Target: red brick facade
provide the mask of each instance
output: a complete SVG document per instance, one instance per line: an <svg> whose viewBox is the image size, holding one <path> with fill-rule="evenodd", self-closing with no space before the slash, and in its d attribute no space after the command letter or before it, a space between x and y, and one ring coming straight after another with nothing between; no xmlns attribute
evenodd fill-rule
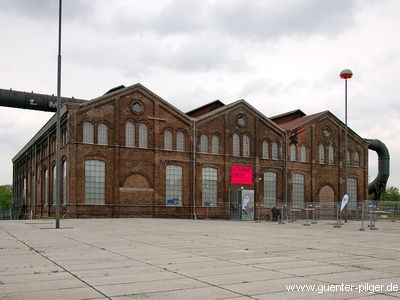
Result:
<svg viewBox="0 0 400 300"><path fill-rule="evenodd" d="M137 84L127 88L120 89L83 104L68 104L61 109L62 125L61 154L63 168L61 181L61 214L71 218L102 217L119 217L230 218L230 190L250 190L254 192L254 203L264 203L264 172L276 173L276 203L291 203L293 194L293 174L304 174L304 202L338 202L343 194L343 147L343 123L328 111L309 116L297 111L269 119L242 99L226 106L219 102L209 109L202 107L202 111L194 117L182 112L141 85ZM54 216L55 206L54 189L55 143L55 117L14 157L14 196L26 198L26 216L42 217ZM368 143L349 129L348 147L351 158L347 177L357 179L357 202L367 198L368 156ZM105 166L104 203L93 204L88 202L87 168L86 161L100 161ZM166 195L168 187L166 170L169 165L182 167L182 199L172 205ZM212 168L217 173L217 203L211 207L204 205L202 174L204 168ZM231 165L252 167L252 184L231 184ZM84 142L84 122L93 125L93 142ZM127 144L127 122L134 125L134 146ZM99 127L107 127L106 144L100 144ZM147 127L147 146L141 144L140 127ZM166 131L172 136L170 149L166 150L165 141ZM291 144L295 144L297 155L295 161L291 161ZM321 162L321 146L325 149L325 159ZM239 142L237 150L232 148L236 137ZM272 143L278 147L273 158ZM268 145L268 157L263 156L266 152L264 145ZM355 152L359 158L357 162L353 160ZM218 139L218 148L212 143Z"/></svg>

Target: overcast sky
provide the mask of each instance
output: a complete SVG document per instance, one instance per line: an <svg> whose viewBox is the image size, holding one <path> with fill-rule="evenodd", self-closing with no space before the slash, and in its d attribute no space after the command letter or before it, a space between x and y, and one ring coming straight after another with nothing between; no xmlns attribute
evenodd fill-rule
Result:
<svg viewBox="0 0 400 300"><path fill-rule="evenodd" d="M391 173L388 184L400 188L400 141L399 137L400 127L400 0L390 0L161 0L148 1L128 0L64 0L62 26L62 96L90 100L121 84L128 86L139 82L179 109L185 112L217 99L227 104L242 98L268 117L301 108L307 115L328 110L344 121L344 80L339 78L340 71L348 67L355 75L348 81L348 126L364 138L379 139L387 145L391 156ZM0 0L0 88L47 94L57 94L58 0ZM0 107L0 185L12 183L12 159L18 152L51 117L51 113ZM370 150L370 182L377 176L377 154Z"/></svg>

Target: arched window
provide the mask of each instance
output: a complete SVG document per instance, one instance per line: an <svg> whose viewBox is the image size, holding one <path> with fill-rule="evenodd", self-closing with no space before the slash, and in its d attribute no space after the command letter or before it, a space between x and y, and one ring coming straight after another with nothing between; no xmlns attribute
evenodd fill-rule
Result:
<svg viewBox="0 0 400 300"><path fill-rule="evenodd" d="M358 180L355 178L348 178L347 181L347 191L349 198L348 204L347 205L348 209L353 210L355 210L357 206L357 200L358 194L357 196L358 184Z"/></svg>
<svg viewBox="0 0 400 300"><path fill-rule="evenodd" d="M323 144L319 144L319 163L321 164L325 164L325 146Z"/></svg>
<svg viewBox="0 0 400 300"><path fill-rule="evenodd" d="M346 154L347 162L347 166L350 166L351 162L351 156L349 151L347 151L347 156Z"/></svg>
<svg viewBox="0 0 400 300"><path fill-rule="evenodd" d="M103 145L107 145L108 143L108 128L106 124L102 123L101 122L98 126L98 144Z"/></svg>
<svg viewBox="0 0 400 300"><path fill-rule="evenodd" d="M304 145L302 145L301 148L301 162L306 162L307 160L307 147Z"/></svg>
<svg viewBox="0 0 400 300"><path fill-rule="evenodd" d="M83 143L94 143L94 127L92 123L88 122L84 122L83 125Z"/></svg>
<svg viewBox="0 0 400 300"><path fill-rule="evenodd" d="M173 205L180 206L182 205L183 191L183 174L182 167L177 165L167 165L166 170L166 205Z"/></svg>
<svg viewBox="0 0 400 300"><path fill-rule="evenodd" d="M302 174L293 174L293 187L292 196L293 206L296 207L302 207L304 206L305 194L305 176Z"/></svg>
<svg viewBox="0 0 400 300"><path fill-rule="evenodd" d="M105 185L106 181L105 174L105 162L98 160L86 160L85 163L85 204L96 204L98 205L105 204Z"/></svg>
<svg viewBox="0 0 400 300"><path fill-rule="evenodd" d="M272 154L271 158L275 160L277 160L279 157L278 144L275 142L273 142L271 147L272 151Z"/></svg>
<svg viewBox="0 0 400 300"><path fill-rule="evenodd" d="M164 133L164 149L167 150L172 150L173 148L172 141L173 135L172 137L172 132L170 130L166 130Z"/></svg>
<svg viewBox="0 0 400 300"><path fill-rule="evenodd" d="M44 172L44 200L46 205L48 204L49 200L49 179L48 172L47 168Z"/></svg>
<svg viewBox="0 0 400 300"><path fill-rule="evenodd" d="M274 172L264 172L264 207L266 208L270 208L276 205L277 193L277 174Z"/></svg>
<svg viewBox="0 0 400 300"><path fill-rule="evenodd" d="M215 135L213 135L212 138L212 154L219 154L219 137Z"/></svg>
<svg viewBox="0 0 400 300"><path fill-rule="evenodd" d="M262 148L262 158L264 159L268 159L269 157L269 142L267 141L263 141Z"/></svg>
<svg viewBox="0 0 400 300"><path fill-rule="evenodd" d="M179 151L184 151L185 149L185 136L183 132L179 131L178 131L176 135L176 150Z"/></svg>
<svg viewBox="0 0 400 300"><path fill-rule="evenodd" d="M57 188L57 181L56 174L57 176L56 167L55 165L52 170L52 180L53 178L52 185L52 189L53 193L52 197L53 205L56 205L57 191L56 186Z"/></svg>
<svg viewBox="0 0 400 300"><path fill-rule="evenodd" d="M67 204L67 161L63 161L62 166L62 200L62 204L65 205Z"/></svg>
<svg viewBox="0 0 400 300"><path fill-rule="evenodd" d="M359 167L360 165L360 159L359 154L356 150L356 152L354 152L353 156L354 162L354 166Z"/></svg>
<svg viewBox="0 0 400 300"><path fill-rule="evenodd" d="M246 134L246 135L243 136L243 156L245 157L249 157L250 155L250 136Z"/></svg>
<svg viewBox="0 0 400 300"><path fill-rule="evenodd" d="M297 150L296 143L295 145L294 143L290 145L290 160L292 161L296 161L297 159Z"/></svg>
<svg viewBox="0 0 400 300"><path fill-rule="evenodd" d="M208 153L208 136L204 134L202 134L200 140L200 152L204 153Z"/></svg>
<svg viewBox="0 0 400 300"><path fill-rule="evenodd" d="M148 126L144 123L140 123L139 126L139 147L142 148L148 148Z"/></svg>
<svg viewBox="0 0 400 300"><path fill-rule="evenodd" d="M328 163L330 164L334 164L334 148L332 144L330 144L328 148L328 158L329 156L328 160L329 158Z"/></svg>
<svg viewBox="0 0 400 300"><path fill-rule="evenodd" d="M239 135L235 133L232 138L232 152L233 156L240 156L240 139Z"/></svg>
<svg viewBox="0 0 400 300"><path fill-rule="evenodd" d="M217 205L218 191L218 172L216 168L211 168L207 167L202 169L202 205L205 206L212 206L216 207Z"/></svg>
<svg viewBox="0 0 400 300"><path fill-rule="evenodd" d="M135 124L129 121L128 121L125 126L125 146L130 147L134 147L135 145Z"/></svg>

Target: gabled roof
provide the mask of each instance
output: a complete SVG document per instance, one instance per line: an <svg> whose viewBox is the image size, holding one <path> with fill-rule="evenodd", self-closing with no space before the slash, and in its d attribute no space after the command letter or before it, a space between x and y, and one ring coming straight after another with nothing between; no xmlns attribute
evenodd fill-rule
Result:
<svg viewBox="0 0 400 300"><path fill-rule="evenodd" d="M287 122L279 123L278 122L279 126L280 126L286 130L293 130L307 123L312 121L317 118L326 113L330 111L324 111L322 112L317 113L307 116L305 115L301 117L297 118Z"/></svg>
<svg viewBox="0 0 400 300"><path fill-rule="evenodd" d="M216 100L197 108L185 113L191 117L198 117L208 113L212 111L222 107L226 105L219 100Z"/></svg>

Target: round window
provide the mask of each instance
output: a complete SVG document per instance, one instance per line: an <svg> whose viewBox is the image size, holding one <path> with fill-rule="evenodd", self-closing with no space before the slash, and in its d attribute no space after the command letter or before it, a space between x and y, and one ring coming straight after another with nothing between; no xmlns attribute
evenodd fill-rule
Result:
<svg viewBox="0 0 400 300"><path fill-rule="evenodd" d="M132 106L133 111L137 113L141 112L142 110L142 105L138 102L134 102Z"/></svg>
<svg viewBox="0 0 400 300"><path fill-rule="evenodd" d="M245 116L241 115L239 116L238 116L237 120L237 124L242 127L246 125L246 120Z"/></svg>

